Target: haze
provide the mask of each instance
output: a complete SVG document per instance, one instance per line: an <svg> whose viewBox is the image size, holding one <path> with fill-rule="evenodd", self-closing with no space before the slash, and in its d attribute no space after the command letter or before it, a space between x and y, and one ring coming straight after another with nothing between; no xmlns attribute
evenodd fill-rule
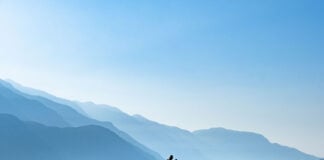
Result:
<svg viewBox="0 0 324 160"><path fill-rule="evenodd" d="M66 0L46 1L0 0L0 78L14 80L24 85L44 90L62 97L84 101L91 101L112 105L132 114L141 114L156 121L192 130L214 127L221 127L258 132L266 136L272 141L292 146L311 154L324 157L324 126L324 47L324 1L319 0L309 1L251 1L239 2L220 0L215 1L169 0L148 1L142 0L136 1L82 1Z"/></svg>

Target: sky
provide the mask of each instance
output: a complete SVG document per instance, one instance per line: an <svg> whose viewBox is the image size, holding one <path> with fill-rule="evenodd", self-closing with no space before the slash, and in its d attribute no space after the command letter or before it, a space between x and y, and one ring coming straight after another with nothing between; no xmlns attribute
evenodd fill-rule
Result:
<svg viewBox="0 0 324 160"><path fill-rule="evenodd" d="M130 114L139 114L156 121L190 130L219 127L262 133L271 141L297 148L309 154L324 157L324 125L324 0L293 0L279 1L269 0L261 1L253 0L245 1L223 0L158 0L154 1L146 0L93 1L81 0L0 0L0 78L13 80L26 86L40 89L61 97L83 101L90 101L112 105Z"/></svg>

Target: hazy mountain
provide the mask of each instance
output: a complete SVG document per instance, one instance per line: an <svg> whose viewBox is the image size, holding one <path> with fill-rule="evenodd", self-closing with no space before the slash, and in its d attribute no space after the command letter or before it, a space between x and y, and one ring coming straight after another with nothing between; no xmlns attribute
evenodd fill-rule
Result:
<svg viewBox="0 0 324 160"><path fill-rule="evenodd" d="M123 132L117 128L110 122L106 120L100 121L93 119L87 117L79 113L68 106L63 104L61 104L54 102L42 97L34 96L28 96L44 104L48 107L54 110L61 115L62 115L63 119L70 123L73 126L94 125L96 125L104 127L114 132L129 142L147 152L153 155L158 159L162 158L155 152L153 151L139 143L127 134L128 133Z"/></svg>
<svg viewBox="0 0 324 160"><path fill-rule="evenodd" d="M158 152L164 157L165 157L172 153L176 155L180 159L192 160L197 159L204 160L204 156L199 149L200 143L198 139L194 135L188 131L184 130L178 128L160 124L146 119L138 115L134 116L131 116L123 112L116 108L105 105L97 105L93 103L79 103L79 106L91 117L99 120L112 122L113 124L133 137L141 143Z"/></svg>
<svg viewBox="0 0 324 160"><path fill-rule="evenodd" d="M5 81L0 81L0 85L2 84L3 87L2 90L6 90L16 97L20 97L27 100L32 101L41 105L39 108L49 110L53 112L70 125L76 127L87 125L96 125L104 127L114 132L127 141L132 144L136 146L149 154L153 155L157 159L162 159L160 155L143 145L138 142L131 137L127 133L123 132L114 126L111 122L105 121L100 121L93 119L87 117L81 113L85 113L83 111L80 113L74 110L74 108L82 109L76 105L72 101L66 100L52 96L44 92L20 86L19 88L24 90L18 90L9 83ZM33 121L52 126L64 127L66 125L47 123L43 120L50 115L46 113L42 113L43 119L34 119L36 118L25 119L21 115L16 113L17 111L13 108L10 110L13 112L1 112L1 109L8 108L5 106L1 107L0 113L8 113L16 116L25 120ZM19 111L24 114L28 115L31 117L35 116L29 113L29 111L35 114L39 113L37 109L32 106L27 110L24 106L26 102L24 103L19 103L15 106L22 108ZM53 101L38 95L35 93L39 93L41 95L45 94L46 97L53 98ZM16 103L14 99L9 99L7 103ZM27 91L25 92L31 91L34 95L27 94L20 91ZM54 102L54 100L66 103L64 104ZM74 104L74 107L67 105L66 104ZM19 84L15 84L16 88ZM0 103L2 102L0 98Z"/></svg>
<svg viewBox="0 0 324 160"><path fill-rule="evenodd" d="M193 132L196 136L206 144L203 150L205 155L210 159L218 159L241 160L261 160L259 159L268 160L318 160L318 158L306 154L299 151L298 150L277 144L271 143L263 136L259 134L249 132L245 132L230 130L222 128L211 128L213 129L200 130Z"/></svg>
<svg viewBox="0 0 324 160"><path fill-rule="evenodd" d="M35 89L23 86L18 83L15 82L15 81L7 79L8 80L4 80L6 81L0 79L0 84L2 80L2 84L3 83L9 84L16 89L20 91L29 95L40 96L58 103L67 105L80 113L85 114L87 114L77 105L75 105L75 102L61 98L55 96L48 93L47 92Z"/></svg>
<svg viewBox="0 0 324 160"><path fill-rule="evenodd" d="M199 159L204 160L203 156L200 151L196 148L198 143L196 138L189 132L175 127L171 127L153 122L137 116L130 116L122 112L116 108L103 105L97 105L93 103L80 103L62 99L51 95L45 92L25 87L11 81L10 81L12 89L30 99L37 100L47 107L55 111L61 115L65 121L69 122L73 126L77 126L93 124L105 127L117 133L132 143L154 155L158 158L160 157L145 147L145 146L157 152L164 157L166 157L171 154L176 154L181 159ZM141 145L127 135L128 134L144 145ZM84 114L82 115L74 110L75 107ZM118 126L119 130L113 127L109 122L113 122L114 126ZM90 115L91 118L88 118L83 115ZM83 110L87 110L85 114ZM121 130L127 133L127 134L120 131ZM75 106L73 108L69 105ZM92 118L98 119L97 120L91 119ZM7 83L5 80L3 83Z"/></svg>
<svg viewBox="0 0 324 160"><path fill-rule="evenodd" d="M105 160L109 159L122 160L154 160L154 157L144 152L126 141L113 132L102 127L92 125L73 128L71 127L65 128L49 127L33 122L24 122L10 115L0 114L0 159L7 160L84 160Z"/></svg>
<svg viewBox="0 0 324 160"><path fill-rule="evenodd" d="M55 126L59 126L63 127L65 126L69 126L69 125L62 117L62 116L57 113L53 110L47 107L43 104L38 101L27 98L17 93L10 89L9 90L10 86L2 81L0 81L0 113L5 113L14 115L24 120L40 122L46 125Z"/></svg>
<svg viewBox="0 0 324 160"><path fill-rule="evenodd" d="M257 160L261 159L270 160L318 160L318 158L306 154L292 148L271 143L263 135L247 132L242 132L218 128L207 130L203 130L192 132L151 121L139 115L131 116L114 107L106 105L97 105L93 103L79 103L78 105L91 117L100 120L108 120L122 130L126 132L145 145L157 151L162 155L165 156L169 153L173 153L182 159L193 160L193 159L201 159L216 160L220 159L227 160ZM197 158L197 155L202 157L201 158Z"/></svg>
<svg viewBox="0 0 324 160"><path fill-rule="evenodd" d="M182 129L161 124L147 119L139 115L130 116L117 108L106 105L98 105L90 102L84 103L66 100L52 96L44 92L26 88L20 86L16 86L19 90L36 96L29 95L30 98L38 101L62 115L63 119L72 125L93 124L104 126L105 121L111 122L121 130L130 135L138 141L148 147L156 151L165 157L171 154L176 154L178 159L195 160L193 159L208 160L216 160L220 159L227 160L255 160L259 159L272 160L314 160L318 158L303 153L295 149L271 143L267 139L261 135L253 133L228 130L221 128L217 128L192 132L187 131ZM82 120L76 120L73 118L77 113L79 118L83 116ZM73 108L78 108L78 114ZM84 117L85 115L91 118ZM69 111L71 109L74 111Z"/></svg>

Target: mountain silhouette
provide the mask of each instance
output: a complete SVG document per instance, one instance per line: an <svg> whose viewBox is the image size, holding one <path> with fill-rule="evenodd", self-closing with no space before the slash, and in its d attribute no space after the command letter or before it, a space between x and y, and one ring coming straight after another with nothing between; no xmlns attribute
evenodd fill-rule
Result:
<svg viewBox="0 0 324 160"><path fill-rule="evenodd" d="M223 159L240 160L244 159L251 160L256 160L260 159L267 160L298 160L296 159L305 160L318 160L318 158L301 152L295 149L270 142L262 135L250 132L246 132L230 130L222 128L210 128L212 129L200 130L193 132L198 138L206 144L203 150L206 156L211 159Z"/></svg>
<svg viewBox="0 0 324 160"><path fill-rule="evenodd" d="M58 103L50 100L46 98L40 96L27 94L22 92L18 90L9 83L0 79L0 104L4 104L0 108L0 113L6 113L14 115L23 120L32 121L36 122L50 126L63 127L70 126L77 127L87 125L97 125L108 129L114 132L127 141L132 144L151 155L155 157L155 159L161 160L162 158L159 154L138 142L126 133L120 130L114 126L111 122L105 121L99 121L85 116L74 109L76 107L71 107L67 105ZM17 97L26 100L20 103L16 103L16 99L8 99L5 102L4 99L5 98L1 99L1 93L6 94L6 92L13 97ZM48 123L47 117L52 117L48 112L54 115L59 116L52 121L56 122L56 119L60 118L64 123ZM8 105L4 103L15 104L16 109ZM25 104L29 104L26 101L34 102L27 108ZM35 118L34 114L38 115L40 114L42 118ZM38 111L43 110L47 111L46 113ZM24 115L28 115L26 119ZM12 112L7 112L8 109ZM16 108L19 108L18 111ZM68 102L68 100L65 101Z"/></svg>
<svg viewBox="0 0 324 160"><path fill-rule="evenodd" d="M16 91L24 92L25 96L40 103L61 115L62 119L72 126L79 126L93 124L105 127L113 131L139 148L156 157L162 159L153 152L156 151L164 157L168 157L171 153L175 155L180 159L193 160L197 159L204 160L216 160L220 159L227 160L257 160L261 159L270 160L293 160L297 159L304 160L318 160L319 158L303 153L295 149L270 142L262 135L248 132L240 132L221 128L217 128L192 132L175 127L162 124L149 120L142 116L138 115L128 115L117 108L106 105L100 105L90 102L83 103L64 99L53 96L45 92L29 88L24 87L18 84L13 84Z"/></svg>
<svg viewBox="0 0 324 160"><path fill-rule="evenodd" d="M79 127L66 127L62 128L56 127L50 127L34 122L24 122L13 116L5 114L0 114L0 159L7 160L85 160L105 160L109 159L122 160L155 160L155 158L139 149L118 136L118 135L111 131L102 127L92 125Z"/></svg>
<svg viewBox="0 0 324 160"><path fill-rule="evenodd" d="M53 110L47 107L39 101L30 99L23 96L14 91L15 90L10 89L10 84L7 84L2 81L0 81L0 113L5 113L14 115L24 120L40 122L46 125L53 126L59 126L64 127L69 126L71 125L62 118L63 117Z"/></svg>
<svg viewBox="0 0 324 160"><path fill-rule="evenodd" d="M201 144L198 138L195 137L191 132L175 127L173 127L157 123L158 122L151 121L139 115L131 116L125 113L114 107L109 106L105 105L99 105L90 102L86 103L77 103L90 117L97 119L101 121L109 121L111 122L120 129L127 133L146 146L160 153L163 157L167 157L172 153L176 154L179 159L183 159L192 160L196 159L205 160L204 156L199 148Z"/></svg>

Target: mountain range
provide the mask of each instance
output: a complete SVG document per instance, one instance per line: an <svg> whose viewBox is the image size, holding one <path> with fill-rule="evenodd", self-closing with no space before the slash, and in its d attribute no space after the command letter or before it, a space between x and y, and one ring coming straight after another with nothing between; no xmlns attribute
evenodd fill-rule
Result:
<svg viewBox="0 0 324 160"><path fill-rule="evenodd" d="M129 115L115 107L107 105L101 105L90 102L82 102L72 101L54 96L45 92L23 86L10 80L0 80L0 112L1 126L0 148L5 148L0 154L3 158L8 160L13 159L17 160L24 159L44 159L48 154L55 159L66 158L70 160L79 159L83 160L98 159L134 159L161 160L173 153L179 160L216 160L220 159L225 160L257 160L261 159L270 160L318 160L319 158L304 153L295 149L278 144L269 142L264 136L255 133L230 130L222 128L214 128L192 132L179 128L158 123L147 119L140 115ZM19 153L31 158L15 157L15 153ZM23 148L29 147L30 150L24 151ZM11 147L4 147L9 144Z"/></svg>
<svg viewBox="0 0 324 160"><path fill-rule="evenodd" d="M5 114L0 114L0 159L7 160L52 160L92 160L90 159L103 160L111 159L126 160L132 159L139 160L153 160L154 158L138 148L132 145L113 132L105 128L93 125L89 125L80 127L65 127L61 128L57 127L50 127L34 122L24 122L13 116Z"/></svg>

